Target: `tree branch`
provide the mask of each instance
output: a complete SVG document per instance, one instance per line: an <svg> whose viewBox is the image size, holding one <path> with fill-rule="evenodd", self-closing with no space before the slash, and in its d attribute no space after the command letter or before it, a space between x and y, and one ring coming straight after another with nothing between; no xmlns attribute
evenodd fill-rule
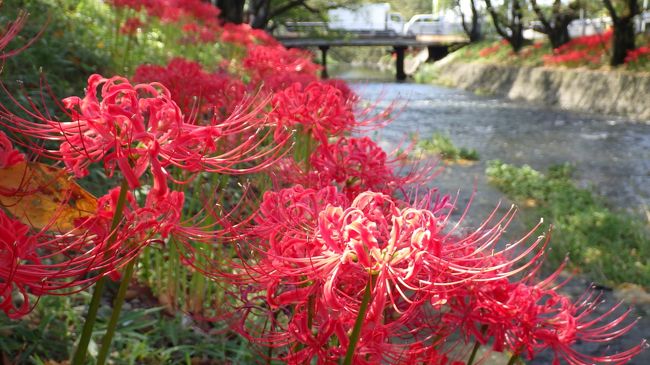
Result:
<svg viewBox="0 0 650 365"><path fill-rule="evenodd" d="M610 15L612 19L613 23L615 23L619 22L619 18L613 5L611 1L612 0L603 0L603 2Z"/></svg>
<svg viewBox="0 0 650 365"><path fill-rule="evenodd" d="M505 39L509 41L510 37L507 33L502 27L501 24L501 20L499 15L494 9L492 5L491 0L485 0L487 9L490 14L492 19L497 33Z"/></svg>
<svg viewBox="0 0 650 365"><path fill-rule="evenodd" d="M306 0L292 0L294 1L290 1L286 4L276 9L272 9L269 13L269 19L271 19L293 8L301 5L305 6L306 4L305 5Z"/></svg>
<svg viewBox="0 0 650 365"><path fill-rule="evenodd" d="M531 5L533 9L533 10L542 24L545 31L548 35L552 30L552 26L544 14L542 10L539 6L537 2L537 0L530 0Z"/></svg>

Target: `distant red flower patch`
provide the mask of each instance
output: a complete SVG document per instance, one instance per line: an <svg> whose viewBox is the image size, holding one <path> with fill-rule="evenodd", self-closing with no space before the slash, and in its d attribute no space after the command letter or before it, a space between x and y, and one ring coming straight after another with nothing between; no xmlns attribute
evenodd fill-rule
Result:
<svg viewBox="0 0 650 365"><path fill-rule="evenodd" d="M625 59L625 63L627 64L636 62L643 58L649 58L650 52L650 46L646 45L633 50L629 51Z"/></svg>
<svg viewBox="0 0 650 365"><path fill-rule="evenodd" d="M251 82L255 85L261 85L266 84L266 79L276 77L277 75L291 73L297 76L301 76L305 75L315 77L321 67L311 61L311 54L305 51L296 49L287 49L280 45L269 46L265 45L254 45L249 47L247 56L243 59L243 66L251 73ZM274 85L270 85L272 89Z"/></svg>
<svg viewBox="0 0 650 365"><path fill-rule="evenodd" d="M553 54L544 56L543 58L545 65L561 65L573 67L594 64L599 64L606 52L609 48L613 34L613 30L607 30L605 33L579 37L573 39L567 43L553 50Z"/></svg>
<svg viewBox="0 0 650 365"><path fill-rule="evenodd" d="M503 44L504 43L500 42L495 44L494 45L483 49L479 51L479 56L483 57L487 57L495 53L500 49Z"/></svg>
<svg viewBox="0 0 650 365"><path fill-rule="evenodd" d="M151 65L141 65L135 70L134 81L139 82L160 82L168 88L173 99L186 116L192 115L192 110L197 110L202 113L214 112L220 117L225 117L230 114L243 99L246 91L244 84L240 81L231 77L227 74L218 72L212 73L205 71L199 63L179 58L173 58L167 66Z"/></svg>

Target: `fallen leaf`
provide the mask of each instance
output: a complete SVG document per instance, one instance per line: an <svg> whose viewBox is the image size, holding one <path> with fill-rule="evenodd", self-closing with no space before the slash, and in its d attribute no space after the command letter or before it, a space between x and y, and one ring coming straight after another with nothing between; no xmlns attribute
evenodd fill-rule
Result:
<svg viewBox="0 0 650 365"><path fill-rule="evenodd" d="M97 199L91 194L78 185L64 170L40 163L28 162L22 162L0 170L0 204L9 212L24 223L38 230L45 229L66 232L75 228L75 220L93 215L97 209Z"/></svg>

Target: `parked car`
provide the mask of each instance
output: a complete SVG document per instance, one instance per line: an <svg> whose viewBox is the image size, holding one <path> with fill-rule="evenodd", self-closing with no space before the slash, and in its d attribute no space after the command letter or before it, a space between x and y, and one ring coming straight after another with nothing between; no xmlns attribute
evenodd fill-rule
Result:
<svg viewBox="0 0 650 365"><path fill-rule="evenodd" d="M439 34L443 33L442 25L439 17L435 16L432 14L419 14L413 16L404 26L403 34L407 36Z"/></svg>
<svg viewBox="0 0 650 365"><path fill-rule="evenodd" d="M464 32L462 26L461 19L456 12L450 10L441 12L438 14L419 14L415 15L405 24L403 32L404 36L433 35L442 35L463 34Z"/></svg>

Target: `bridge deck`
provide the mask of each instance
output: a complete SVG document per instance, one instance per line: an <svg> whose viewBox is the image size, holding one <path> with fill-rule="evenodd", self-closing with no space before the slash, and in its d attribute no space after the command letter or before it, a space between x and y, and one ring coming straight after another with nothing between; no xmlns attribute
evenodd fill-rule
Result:
<svg viewBox="0 0 650 365"><path fill-rule="evenodd" d="M410 47L427 47L429 52L429 60L435 60L444 57L448 52L449 47L455 45L466 44L468 40L464 37L455 35L432 35L428 36L408 37L383 37L379 36L331 39L321 38L303 38L297 37L277 38L286 47L302 48L311 47L317 47L321 50L322 58L322 77L327 79L327 52L330 47L335 47L352 46L356 47L363 46L388 46L393 47L396 57L395 61L396 69L396 77L397 81L403 81L407 78L404 69L405 50Z"/></svg>
<svg viewBox="0 0 650 365"><path fill-rule="evenodd" d="M457 44L467 43L467 38L462 36L454 35L427 35L429 36L407 37L363 37L331 39L321 38L307 38L291 37L277 38L285 47L297 47L295 48L329 46L333 47L344 46L381 46L406 47L447 46Z"/></svg>

